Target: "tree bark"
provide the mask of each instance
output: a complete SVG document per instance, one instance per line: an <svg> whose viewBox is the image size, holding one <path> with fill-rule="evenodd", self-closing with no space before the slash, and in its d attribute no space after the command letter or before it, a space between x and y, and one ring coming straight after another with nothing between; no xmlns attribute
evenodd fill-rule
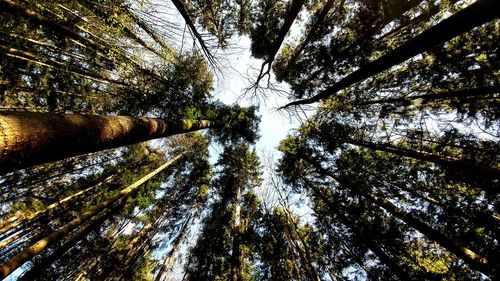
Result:
<svg viewBox="0 0 500 281"><path fill-rule="evenodd" d="M207 120L192 121L188 120L166 120L151 118L120 116L111 116L89 115L43 113L35 112L21 112L8 111L0 113L0 174L13 170L62 159L73 156L131 144L153 139L214 127L214 123Z"/></svg>
<svg viewBox="0 0 500 281"><path fill-rule="evenodd" d="M423 52L439 44L441 44L455 37L476 27L500 17L500 1L494 0L477 0L477 1L415 37L393 51L351 73L325 90L310 98L295 101L287 104L283 108L296 105L301 105L314 103L331 96L344 89L407 60L414 56Z"/></svg>
<svg viewBox="0 0 500 281"><path fill-rule="evenodd" d="M119 192L90 210L85 212L68 223L62 226L22 251L5 263L0 265L0 277L5 278L11 273L23 264L43 251L62 238L73 230L90 220L112 206L116 202L121 199L126 198L136 191L146 182L164 170L169 167L185 154L187 152L183 152L173 158L136 182L123 189Z"/></svg>

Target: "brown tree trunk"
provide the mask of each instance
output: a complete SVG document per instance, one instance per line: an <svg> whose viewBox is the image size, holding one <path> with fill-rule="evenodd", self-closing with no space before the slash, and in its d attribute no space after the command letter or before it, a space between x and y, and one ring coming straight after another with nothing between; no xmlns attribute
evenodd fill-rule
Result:
<svg viewBox="0 0 500 281"><path fill-rule="evenodd" d="M0 235L8 231L13 228L18 226L26 222L32 221L41 216L60 206L65 204L70 201L98 187L104 183L108 182L116 175L112 175L97 184L80 191L79 191L51 204L43 209L27 215L17 215L10 218L4 221L0 225Z"/></svg>
<svg viewBox="0 0 500 281"><path fill-rule="evenodd" d="M494 0L477 0L477 1L415 37L396 49L376 60L369 63L348 75L323 91L313 97L288 103L284 108L291 106L314 103L331 96L340 91L400 63L435 46L443 43L455 37L476 27L500 17L500 1Z"/></svg>
<svg viewBox="0 0 500 281"><path fill-rule="evenodd" d="M111 116L89 115L43 113L35 112L19 112L7 111L0 113L0 174L13 170L62 159L73 156L131 144L153 139L209 128L215 126L212 122L205 120L192 121L188 120L166 120L151 118L120 116Z"/></svg>
<svg viewBox="0 0 500 281"><path fill-rule="evenodd" d="M71 221L57 229L27 248L23 250L6 262L0 265L0 277L5 278L11 273L23 264L40 253L53 244L61 239L70 232L98 215L102 212L111 207L115 203L121 199L126 198L136 191L146 182L162 171L169 167L185 154L185 151L165 163L136 182L123 189L118 193L90 210L85 212Z"/></svg>

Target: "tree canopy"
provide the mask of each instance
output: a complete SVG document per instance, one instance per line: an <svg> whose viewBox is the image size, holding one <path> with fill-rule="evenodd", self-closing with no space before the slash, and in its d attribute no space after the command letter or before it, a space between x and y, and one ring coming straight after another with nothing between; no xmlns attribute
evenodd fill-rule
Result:
<svg viewBox="0 0 500 281"><path fill-rule="evenodd" d="M365 280L496 280L500 278L500 0L388 0L380 1L358 0L174 0L170 1L64 0L50 1L2 0L0 8L0 277L9 280ZM277 111L297 125L268 156L261 149L262 127L275 124L262 116L269 107L254 98L256 90L267 100L277 98ZM223 83L237 84L231 65L247 57L252 64L246 74L238 73L249 83L235 104L224 103Z"/></svg>

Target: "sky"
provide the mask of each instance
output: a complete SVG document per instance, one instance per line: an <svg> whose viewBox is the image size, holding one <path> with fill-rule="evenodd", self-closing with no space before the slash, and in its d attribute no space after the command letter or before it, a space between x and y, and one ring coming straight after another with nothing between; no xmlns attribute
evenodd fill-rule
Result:
<svg viewBox="0 0 500 281"><path fill-rule="evenodd" d="M297 126L297 124L291 120L281 112L276 111L278 107L287 103L286 97L270 93L266 100L252 100L248 97L243 97L242 94L249 83L248 78L255 79L258 73L252 73L251 69L260 68L262 61L251 57L250 48L250 40L248 36L238 37L237 48L242 51L226 55L227 62L232 70L226 70L223 76L216 77L214 98L220 100L226 104L232 104L236 103L242 106L259 105L259 113L261 120L259 127L260 130L259 135L261 136L256 145L256 148L259 154L263 151L274 151L278 145L280 140L288 134L289 130ZM246 77L248 73L251 77Z"/></svg>

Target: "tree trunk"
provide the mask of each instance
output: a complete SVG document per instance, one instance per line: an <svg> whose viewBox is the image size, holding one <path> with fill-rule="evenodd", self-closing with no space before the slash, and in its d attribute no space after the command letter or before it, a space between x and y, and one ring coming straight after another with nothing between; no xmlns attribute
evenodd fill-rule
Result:
<svg viewBox="0 0 500 281"><path fill-rule="evenodd" d="M190 214L183 225L179 233L173 242L171 248L166 255L166 256L159 271L154 280L157 281L161 281L162 279L166 280L170 280L168 278L168 274L170 271L172 267L175 260L172 258L177 251L188 231L190 223L192 218L192 214ZM165 276L166 277L162 278L164 274Z"/></svg>
<svg viewBox="0 0 500 281"><path fill-rule="evenodd" d="M196 28L193 22L190 17L190 16L181 0L171 0L171 1L174 5L181 15L194 36L199 43L201 48L207 59L213 65L215 61L213 56L208 48L205 43L205 42L202 37L196 29Z"/></svg>
<svg viewBox="0 0 500 281"><path fill-rule="evenodd" d="M27 221L31 221L41 216L62 205L63 205L77 197L81 196L105 183L109 182L115 175L112 175L97 184L68 196L56 202L51 204L42 210L32 213L28 215L20 215L14 216L10 218L3 222L2 222L0 230L0 235L6 232L15 227L19 226Z"/></svg>
<svg viewBox="0 0 500 281"><path fill-rule="evenodd" d="M297 17L305 1L306 0L292 0L289 8L285 16L283 24L279 31L278 36L270 48L270 52L265 62L270 65L273 61L283 42L293 23Z"/></svg>
<svg viewBox="0 0 500 281"><path fill-rule="evenodd" d="M241 226L241 188L238 183L236 189L233 218L233 240L231 260L231 276L230 281L242 281L241 266L241 249L240 245L241 241L240 242Z"/></svg>
<svg viewBox="0 0 500 281"><path fill-rule="evenodd" d="M34 280L40 275L52 264L63 255L71 249L86 236L92 231L98 229L104 221L119 210L126 202L126 200L122 200L112 207L110 211L106 212L102 212L92 219L88 224L78 231L69 239L62 245L56 249L48 256L36 263L26 272L19 278L19 281L29 281Z"/></svg>
<svg viewBox="0 0 500 281"><path fill-rule="evenodd" d="M362 102L354 102L353 105L356 106L364 106L378 104L393 103L401 103L405 104L420 99L425 102L440 100L449 99L473 98L479 96L485 96L497 93L500 93L500 84L495 86L488 86L480 88L463 89L454 91L446 92L439 92L433 93L432 91L428 94L417 95L404 97L396 97L392 98L378 99Z"/></svg>
<svg viewBox="0 0 500 281"><path fill-rule="evenodd" d="M366 248L374 253L378 257L380 261L388 267L401 281L411 280L408 275L406 270L387 254L382 249L376 242L371 239L364 237L354 225L348 221L347 217L343 214L338 214L342 224L350 230L355 236L358 239L364 244ZM312 189L314 194L322 201L323 201L330 210L334 212L338 209L328 197L316 187L313 184L309 185ZM330 173L327 174L331 177Z"/></svg>
<svg viewBox="0 0 500 281"><path fill-rule="evenodd" d="M358 187L353 187L349 185L344 186L350 186L354 191L367 199L376 205L384 209L392 215L406 223L409 226L415 229L426 236L430 240L436 242L444 248L453 253L458 257L466 262L470 267L487 275L492 273L493 269L491 264L487 258L478 255L466 247L451 239L429 226L412 215L397 207L388 200L379 197L367 191L365 191Z"/></svg>
<svg viewBox="0 0 500 281"><path fill-rule="evenodd" d="M500 167L494 167L479 165L470 161L443 156L436 155L428 152L402 148L386 143L377 143L364 140L357 140L350 138L346 138L344 141L351 144L364 147L373 150L386 152L401 156L429 162L456 169L457 168L466 171L474 171L481 175L497 178L500 176Z"/></svg>
<svg viewBox="0 0 500 281"><path fill-rule="evenodd" d="M500 14L500 1L494 0L477 0L477 1L415 37L396 49L376 60L369 63L355 71L313 97L288 103L283 108L296 105L311 104L331 96L344 89L407 60L414 56L423 52L435 46L443 43L457 36L474 28L497 18Z"/></svg>
<svg viewBox="0 0 500 281"><path fill-rule="evenodd" d="M379 197L365 190L361 187L349 184L331 172L323 168L311 160L304 159L309 163L315 167L318 172L322 175L330 177L336 181L349 188L356 193L372 202L373 204L382 208L395 217L401 220L411 227L423 234L430 240L435 242L458 257L466 262L472 269L477 270L487 275L490 274L496 274L494 266L488 259L480 256L464 246L453 240L445 236L445 235L429 226L412 215L397 207L388 200L379 198ZM325 203L330 204L328 198L315 187L314 191ZM310 186L314 188L314 184Z"/></svg>
<svg viewBox="0 0 500 281"><path fill-rule="evenodd" d="M11 273L23 264L40 253L62 238L73 230L90 220L112 206L116 202L121 199L126 198L136 191L146 182L162 171L169 167L185 154L187 152L183 152L173 158L136 182L123 189L118 193L88 211L85 212L71 221L57 229L27 248L22 251L5 263L0 265L0 277L5 278Z"/></svg>
<svg viewBox="0 0 500 281"><path fill-rule="evenodd" d="M320 12L319 12L315 22L314 22L305 38L296 48L291 58L288 63L287 69L293 66L306 46L310 43L312 39L316 36L317 30L321 25L325 19L328 13L333 7L335 0L327 0ZM343 7L345 0L341 0L338 7Z"/></svg>
<svg viewBox="0 0 500 281"><path fill-rule="evenodd" d="M209 128L215 126L212 122L205 120L192 121L188 120L166 120L151 118L120 116L83 115L71 114L61 114L30 112L21 112L7 111L0 113L0 174L13 170L62 159L73 156L131 144L153 139Z"/></svg>

